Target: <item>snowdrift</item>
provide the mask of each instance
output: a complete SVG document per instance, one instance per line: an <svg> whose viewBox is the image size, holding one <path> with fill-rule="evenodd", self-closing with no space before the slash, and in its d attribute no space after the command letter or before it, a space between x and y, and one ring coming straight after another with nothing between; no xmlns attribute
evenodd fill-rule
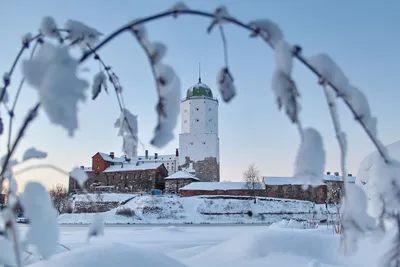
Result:
<svg viewBox="0 0 400 267"><path fill-rule="evenodd" d="M257 266L256 263L259 262L259 266L309 266L310 262L316 262L331 265L337 265L341 264L343 259L337 252L339 251L340 241L335 235L328 235L308 230L274 229L269 231L238 236L206 250L183 261L189 266L199 266L200 261L202 266L244 266L243 262L251 262L253 266Z"/></svg>
<svg viewBox="0 0 400 267"><path fill-rule="evenodd" d="M61 267L87 267L89 266L104 267L116 266L121 267L142 266L173 267L185 267L185 265L163 254L153 251L149 251L127 245L116 243L104 245L90 245L84 248L79 249L75 249L69 252L61 253L46 261L42 261L29 265L32 267L52 267L56 266Z"/></svg>
<svg viewBox="0 0 400 267"><path fill-rule="evenodd" d="M129 201L109 211L101 213L106 224L182 224L221 223L271 223L281 221L282 219L304 221L318 221L325 220L329 221L335 219L335 210L334 206L316 205L312 202L295 200L268 198L259 198L255 204L252 199L246 200L240 197L218 196L188 197L181 197L173 195L164 195L158 196L144 195L134 197ZM64 224L89 224L92 219L93 213L81 213L77 214L64 214L59 217L59 223Z"/></svg>

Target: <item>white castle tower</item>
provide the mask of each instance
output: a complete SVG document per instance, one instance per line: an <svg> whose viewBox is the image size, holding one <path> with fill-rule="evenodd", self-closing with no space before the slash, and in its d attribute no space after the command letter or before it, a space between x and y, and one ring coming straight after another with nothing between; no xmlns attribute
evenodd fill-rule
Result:
<svg viewBox="0 0 400 267"><path fill-rule="evenodd" d="M202 181L219 181L220 177L219 166L219 148L218 125L218 100L214 98L211 90L208 86L201 82L200 76L198 83L194 85L187 90L186 98L181 103L181 133L179 136L179 164L181 169L186 170L192 173Z"/></svg>

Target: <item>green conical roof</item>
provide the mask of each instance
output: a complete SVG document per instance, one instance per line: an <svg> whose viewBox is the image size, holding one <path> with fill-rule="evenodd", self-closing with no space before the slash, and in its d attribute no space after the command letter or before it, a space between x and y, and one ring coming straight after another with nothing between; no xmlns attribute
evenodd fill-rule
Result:
<svg viewBox="0 0 400 267"><path fill-rule="evenodd" d="M188 99L194 97L206 97L213 98L213 95L211 90L208 86L201 82L200 78L199 81L199 82L188 89L187 92L186 99Z"/></svg>

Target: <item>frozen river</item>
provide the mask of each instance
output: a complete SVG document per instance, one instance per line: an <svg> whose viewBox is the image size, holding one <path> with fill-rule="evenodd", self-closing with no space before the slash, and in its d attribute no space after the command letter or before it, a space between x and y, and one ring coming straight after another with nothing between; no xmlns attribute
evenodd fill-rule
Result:
<svg viewBox="0 0 400 267"><path fill-rule="evenodd" d="M271 228L266 225L212 225L208 224L200 225L187 225L105 225L104 235L93 238L88 242L87 237L88 225L60 225L60 243L69 249L74 250L88 246L120 244L139 248L164 254L190 267L196 267L213 266L217 267L252 266L309 266L310 261L316 259L323 264L319 266L342 266L340 258L336 255L339 243L339 236L334 234L324 226L312 230ZM26 263L30 262L34 256L25 255L28 259ZM59 249L61 253L67 251L61 245ZM27 225L20 225L23 231L27 229Z"/></svg>

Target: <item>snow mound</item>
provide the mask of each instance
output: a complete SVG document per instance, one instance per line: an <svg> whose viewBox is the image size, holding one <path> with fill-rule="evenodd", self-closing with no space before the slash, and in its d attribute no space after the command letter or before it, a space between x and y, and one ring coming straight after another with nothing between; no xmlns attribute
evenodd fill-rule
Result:
<svg viewBox="0 0 400 267"><path fill-rule="evenodd" d="M372 176L374 172L375 168L379 162L380 158L378 151L374 151L374 152L368 155L361 163L358 170L356 178L356 184L361 186L368 197L369 201L373 202L377 202L376 197L374 185L369 181L374 178ZM400 141L390 144L385 147L390 158L394 160L400 161ZM379 216L380 209L372 205L368 205L368 212L371 216L375 217Z"/></svg>
<svg viewBox="0 0 400 267"><path fill-rule="evenodd" d="M305 229L305 225L295 220L282 220L282 221L270 224L270 228L284 228L301 229Z"/></svg>
<svg viewBox="0 0 400 267"><path fill-rule="evenodd" d="M309 230L304 231L283 229L270 229L269 231L260 233L236 237L232 239L210 248L201 253L189 258L185 262L187 265L196 266L196 262L201 261L203 266L240 266L236 263L239 263L262 260L263 266L283 266L279 263L286 262L288 257L293 258L293 265L284 265L287 266L308 266L309 261L316 260L321 263L335 265L340 263L342 257L335 253L340 248L340 241L335 235L325 235ZM275 263L275 265L269 265L265 263Z"/></svg>
<svg viewBox="0 0 400 267"><path fill-rule="evenodd" d="M117 266L120 267L143 266L172 267L184 267L185 265L163 254L153 251L149 251L134 247L117 243L111 243L113 244L101 245L91 245L87 247L59 254L47 261L43 261L30 265L32 267L51 267L55 266L62 267L86 267L90 266L103 267Z"/></svg>

